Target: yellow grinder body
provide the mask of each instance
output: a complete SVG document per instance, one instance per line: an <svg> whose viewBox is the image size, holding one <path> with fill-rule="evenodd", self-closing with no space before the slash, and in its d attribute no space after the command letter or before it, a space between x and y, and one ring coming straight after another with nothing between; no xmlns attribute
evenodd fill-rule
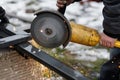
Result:
<svg viewBox="0 0 120 80"><path fill-rule="evenodd" d="M99 43L100 39L100 37L98 31L92 28L87 27L79 24L73 23L75 22L70 22L72 34L71 35L71 42L75 42L76 43L85 45L90 46L95 46ZM115 47L116 47L120 48L120 41L116 41L115 43Z"/></svg>

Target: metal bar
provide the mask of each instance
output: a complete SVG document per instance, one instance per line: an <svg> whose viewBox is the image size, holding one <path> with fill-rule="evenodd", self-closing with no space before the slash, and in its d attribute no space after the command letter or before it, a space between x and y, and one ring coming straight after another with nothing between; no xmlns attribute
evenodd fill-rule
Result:
<svg viewBox="0 0 120 80"><path fill-rule="evenodd" d="M0 48L7 47L11 45L14 45L15 49L21 53L22 54L28 55L30 56L37 61L43 64L44 65L57 73L68 80L88 80L88 79L84 77L81 73L77 71L72 68L71 68L58 60L48 54L43 51L38 49L33 46L28 42L27 42L30 36L30 34L24 31L24 29L21 30L17 29L19 31L15 31L11 28L14 28L11 26L9 26L2 30L3 32L7 35L2 37L4 38L0 38ZM19 43L21 44L18 44Z"/></svg>
<svg viewBox="0 0 120 80"><path fill-rule="evenodd" d="M3 38L0 39L0 48L5 48L10 46L11 44L11 46L15 45L19 43L28 41L30 39L30 35L26 34L27 35L22 35L18 34L20 35L15 35Z"/></svg>
<svg viewBox="0 0 120 80"><path fill-rule="evenodd" d="M8 37L8 35L1 30L0 31L0 39L4 37Z"/></svg>
<svg viewBox="0 0 120 80"><path fill-rule="evenodd" d="M4 48L15 45L22 42L26 42L31 39L30 35L31 37L30 33L25 32L25 30L28 30L28 28L24 27L26 28L22 27L24 28L18 27L16 27L17 31L14 30L14 26L10 25L9 25L5 27L2 26L4 25L0 25L0 27L4 27L0 29L0 34L1 32L0 37L0 48Z"/></svg>
<svg viewBox="0 0 120 80"><path fill-rule="evenodd" d="M88 80L88 79L84 77L81 73L71 68L58 60L44 52L43 51L36 48L29 43L27 42L28 43L23 43L16 46L15 45L15 49L21 53L25 53L30 56L34 59L46 66L60 75L68 80Z"/></svg>
<svg viewBox="0 0 120 80"><path fill-rule="evenodd" d="M4 32L8 33L9 35L15 35L15 34L28 34L27 32L24 31L29 29L28 28L30 29L30 27L16 27L12 25L9 25L4 29ZM30 33L29 34L30 34Z"/></svg>

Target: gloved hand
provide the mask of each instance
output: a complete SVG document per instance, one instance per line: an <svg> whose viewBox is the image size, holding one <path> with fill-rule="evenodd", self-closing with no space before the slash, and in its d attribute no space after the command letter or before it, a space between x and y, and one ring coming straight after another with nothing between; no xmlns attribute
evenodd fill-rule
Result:
<svg viewBox="0 0 120 80"><path fill-rule="evenodd" d="M1 6L0 8L0 21L1 19L0 23L9 23L9 21L7 17L5 15L5 11Z"/></svg>
<svg viewBox="0 0 120 80"><path fill-rule="evenodd" d="M56 3L57 7L61 8L65 6L63 5L66 4L68 5L72 3L73 2L75 1L73 0L57 0L57 5Z"/></svg>

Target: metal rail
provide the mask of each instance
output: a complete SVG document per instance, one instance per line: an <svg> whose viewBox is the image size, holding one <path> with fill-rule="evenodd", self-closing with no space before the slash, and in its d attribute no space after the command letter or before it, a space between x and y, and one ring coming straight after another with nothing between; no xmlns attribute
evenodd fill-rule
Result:
<svg viewBox="0 0 120 80"><path fill-rule="evenodd" d="M9 47L7 46L13 45L15 48L19 53L27 55L31 57L37 61L43 64L44 65L57 73L68 80L89 80L85 77L79 72L68 66L62 62L56 59L45 52L36 48L29 43L28 41L30 38L30 33L25 32L26 28L24 29L21 30L23 31L18 31L16 32L12 30L13 28L13 26L9 26L7 27L1 31L2 32L0 33L5 35L0 35L1 39L0 37L0 48Z"/></svg>

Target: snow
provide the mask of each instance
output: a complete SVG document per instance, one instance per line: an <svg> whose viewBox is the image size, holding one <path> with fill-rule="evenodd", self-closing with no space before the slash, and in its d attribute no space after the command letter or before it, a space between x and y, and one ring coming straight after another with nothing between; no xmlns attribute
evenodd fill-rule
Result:
<svg viewBox="0 0 120 80"><path fill-rule="evenodd" d="M85 25L95 29L99 31L97 32L102 32L102 24L103 18L102 14L103 2L99 3L93 2L83 4L85 5L80 5L80 4L76 2L68 6L66 11L65 13L65 17L69 20L74 20L76 23ZM10 14L16 15L20 17L24 17L32 21L34 18L35 17L33 13L26 13L25 11L28 9L40 10L43 9L50 9L57 10L58 8L56 6L56 1L58 0L1 0L0 5L5 9L7 13L12 13ZM109 51L107 49L103 48L99 48L91 47L74 43L70 42L66 48L67 49L71 51L71 54L77 54L76 59L87 60L95 61L96 60L99 58L103 58L108 59L109 57ZM27 27L26 23L20 21L17 19L13 18L9 20L17 26L24 26L26 25Z"/></svg>

